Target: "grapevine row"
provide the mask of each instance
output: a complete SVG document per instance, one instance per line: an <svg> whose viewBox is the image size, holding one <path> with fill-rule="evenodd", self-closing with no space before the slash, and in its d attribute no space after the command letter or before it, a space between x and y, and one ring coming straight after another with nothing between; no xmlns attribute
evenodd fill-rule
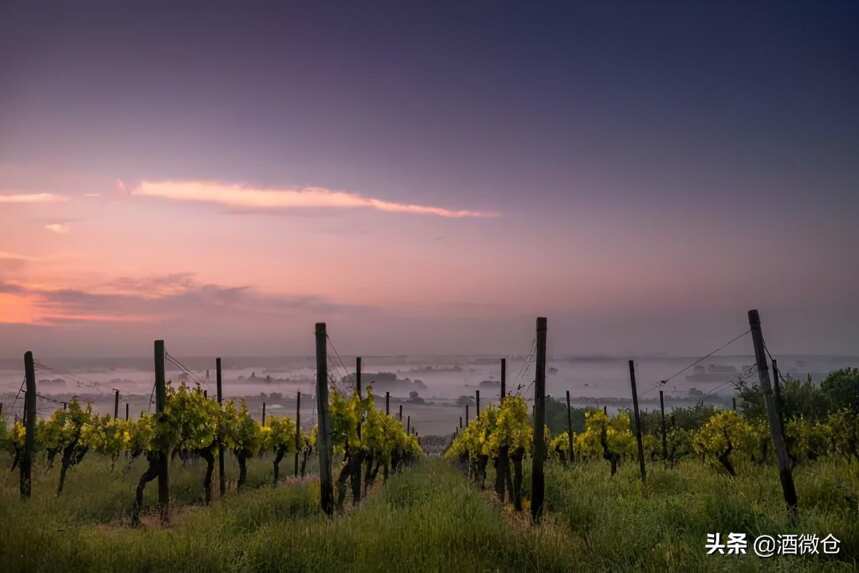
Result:
<svg viewBox="0 0 859 573"><path fill-rule="evenodd" d="M269 417L265 425L258 424L251 416L245 404L230 400L220 404L207 398L201 388L167 383L166 388L166 404L162 413L142 413L138 420L125 420L106 415L101 416L72 399L67 409L55 411L49 418L39 420L36 427L35 450L44 454L48 464L53 465L59 456L61 466L57 494L62 493L68 472L91 452L106 456L114 463L124 454L131 460L144 456L149 465L140 477L136 491L132 521L138 521L145 485L159 475L160 452L169 452L170 457L198 457L207 462L202 487L206 504L212 500L212 479L218 447L222 446L232 451L240 467L236 488L240 491L247 479L247 459L266 453L273 455L273 482L277 484L280 464L286 453L295 452L297 431L302 476L308 459L316 444L317 428L299 432L294 421L287 417ZM367 464L366 486L371 485L381 466L385 476L417 458L422 452L417 439L406 431L398 420L378 410L371 392L362 398L354 394L349 397L332 388L330 397L331 437L335 454L343 454L345 467L359 458ZM12 469L16 466L23 452L26 428L19 420L5 439L13 456ZM0 425L0 443L7 432L5 425Z"/></svg>
<svg viewBox="0 0 859 573"><path fill-rule="evenodd" d="M702 461L731 476L736 476L735 457L759 464L768 463L772 458L770 433L765 419L748 420L733 410L714 412L698 429L688 429L672 426L666 433L667 456L663 455L660 434L650 432L643 436L645 456L653 461L664 457L672 465L685 456L698 455ZM447 459L460 463L477 483L484 484L488 462L492 460L497 465L500 456L506 447L517 456L530 454L533 447L533 426L524 400L516 395L504 399L501 405L487 407L461 431L455 437L444 454ZM635 438L627 411L611 416L601 410L586 411L584 432L573 432L574 452L570 452L569 432L561 432L554 436L545 428L546 449L550 457L565 463L571 461L604 460L609 463L611 476L615 474L621 461L637 456ZM783 423L791 460L794 465L829 455L859 461L859 418L847 408L830 413L825 420L812 421L798 416ZM518 483L514 480L512 495L515 507L521 509L521 477ZM518 472L521 476L521 456Z"/></svg>

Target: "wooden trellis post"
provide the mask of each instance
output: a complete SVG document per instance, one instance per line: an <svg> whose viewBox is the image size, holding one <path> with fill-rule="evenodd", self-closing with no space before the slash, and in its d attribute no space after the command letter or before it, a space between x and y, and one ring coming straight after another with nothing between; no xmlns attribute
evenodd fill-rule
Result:
<svg viewBox="0 0 859 573"><path fill-rule="evenodd" d="M350 467L351 472L352 500L354 506L360 502L362 489L362 470L363 456L359 447L356 451L350 451ZM358 399L362 400L362 359L359 355L356 359L356 380L355 389ZM362 431L362 425L360 417L357 426L357 435L360 442ZM365 475L369 478L370 467Z"/></svg>
<svg viewBox="0 0 859 573"><path fill-rule="evenodd" d="M495 488L496 494L500 502L504 502L507 485L509 478L509 444L505 443L500 446L496 464L496 475ZM500 362L500 397L499 406L503 406L504 400L506 396L506 358L502 358ZM462 426L462 419L460 416L460 429Z"/></svg>
<svg viewBox="0 0 859 573"><path fill-rule="evenodd" d="M544 438L545 424L545 393L546 369L547 319L543 317L537 317L535 381L534 400L534 436L531 481L532 494L531 509L533 523L537 523L541 520L544 498L544 474L545 442Z"/></svg>
<svg viewBox="0 0 859 573"><path fill-rule="evenodd" d="M568 423L569 457L571 463L575 461L574 446L574 442L572 426L571 404L570 397L570 392L568 389L566 393L567 419Z"/></svg>
<svg viewBox="0 0 859 573"><path fill-rule="evenodd" d="M218 446L219 487L219 495L223 498L226 492L225 459L225 449L223 443L223 437L219 435ZM216 382L217 402L221 408L223 401L222 380L222 363L219 356L216 360Z"/></svg>
<svg viewBox="0 0 859 573"><path fill-rule="evenodd" d="M480 414L480 392L479 390L475 390L476 410L476 418L479 418Z"/></svg>
<svg viewBox="0 0 859 573"><path fill-rule="evenodd" d="M328 383L327 360L327 336L325 323L316 323L315 329L316 349L316 360L317 378L316 382L318 425L317 447L319 455L320 488L320 502L322 511L330 516L333 514L334 502L332 477L330 431L328 416Z"/></svg>
<svg viewBox="0 0 859 573"><path fill-rule="evenodd" d="M662 447L663 453L663 459L667 460L668 456L667 443L666 420L665 420L664 397L664 393L662 389L659 392L660 401L661 419Z"/></svg>
<svg viewBox="0 0 859 573"><path fill-rule="evenodd" d="M636 429L636 436L641 478L644 482L646 479L646 474L641 425L637 393L636 381L634 364L634 360L629 360L629 369L634 411L634 417Z"/></svg>
<svg viewBox="0 0 859 573"><path fill-rule="evenodd" d="M506 358L502 358L501 361L500 391L500 402L502 402L506 396Z"/></svg>
<svg viewBox="0 0 859 573"><path fill-rule="evenodd" d="M360 356L356 358L356 384L355 389L360 399L362 392L362 359Z"/></svg>
<svg viewBox="0 0 859 573"><path fill-rule="evenodd" d="M119 389L115 389L114 410L114 419L118 419L119 407L119 401L120 393Z"/></svg>
<svg viewBox="0 0 859 573"><path fill-rule="evenodd" d="M165 376L165 346L163 340L155 340L154 347L156 408L157 418L160 420L164 414L167 398ZM158 453L159 459L158 491L159 503L161 514L161 521L165 524L169 522L169 452L163 450Z"/></svg>
<svg viewBox="0 0 859 573"><path fill-rule="evenodd" d="M300 416L301 394L300 390L297 391L296 412L296 427L295 444L294 467L294 477L298 478L299 472L299 458L301 447L301 425Z"/></svg>
<svg viewBox="0 0 859 573"><path fill-rule="evenodd" d="M753 342L760 385L763 395L771 434L779 468L779 475L785 500L791 520L795 521L798 516L798 501L790 463L780 420L779 403L774 397L770 379L765 347L760 318L758 311L754 309L748 312L749 323Z"/></svg>
<svg viewBox="0 0 859 573"><path fill-rule="evenodd" d="M21 498L30 498L32 486L32 465L35 443L36 421L36 403L37 395L35 369L32 351L27 351L24 356L25 366L25 387L26 391L24 401L24 424L26 433L24 447L19 463L20 473L20 481L19 486Z"/></svg>
<svg viewBox="0 0 859 573"><path fill-rule="evenodd" d="M390 415L390 392L386 391L385 396L385 411L386 415Z"/></svg>
<svg viewBox="0 0 859 573"><path fill-rule="evenodd" d="M785 435L784 416L784 402L781 389L780 374L777 361L778 360L772 359L773 382L775 402L779 416L779 420L782 435Z"/></svg>

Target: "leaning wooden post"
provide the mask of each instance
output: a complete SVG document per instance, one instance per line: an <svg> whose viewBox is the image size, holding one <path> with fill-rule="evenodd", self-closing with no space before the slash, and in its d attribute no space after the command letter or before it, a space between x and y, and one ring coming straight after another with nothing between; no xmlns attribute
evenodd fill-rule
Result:
<svg viewBox="0 0 859 573"><path fill-rule="evenodd" d="M798 501L785 441L780 422L780 414L778 404L773 395L759 314L757 310L753 309L748 312L749 323L753 341L760 385L762 390L771 434L779 468L779 475L783 491L784 498L787 505L790 519L796 521L798 514Z"/></svg>
<svg viewBox="0 0 859 573"><path fill-rule="evenodd" d="M390 392L386 391L385 398L385 412L388 417L390 414Z"/></svg>
<svg viewBox="0 0 859 573"><path fill-rule="evenodd" d="M219 490L219 496L223 498L226 492L225 459L225 449L223 443L223 436L219 435L218 444ZM216 391L219 408L222 407L223 400L222 381L222 368L221 359L219 356L216 360Z"/></svg>
<svg viewBox="0 0 859 573"><path fill-rule="evenodd" d="M159 421L163 418L167 401L165 377L165 346L163 340L155 340L154 345L156 408L157 417ZM165 524L169 522L169 478L168 467L169 459L167 450L162 450L158 453L159 459L158 493L161 516L161 522Z"/></svg>
<svg viewBox="0 0 859 573"><path fill-rule="evenodd" d="M659 392L660 401L661 419L662 447L663 459L667 460L668 457L666 424L664 404L664 393L662 389ZM665 383L663 380L663 384Z"/></svg>
<svg viewBox="0 0 859 573"><path fill-rule="evenodd" d="M641 480L645 482L646 476L645 463L643 446L640 417L638 401L636 383L634 361L629 359L629 371L633 402L634 414L636 437L639 461L640 468Z"/></svg>
<svg viewBox="0 0 859 573"><path fill-rule="evenodd" d="M114 411L114 419L118 419L119 407L119 399L120 393L119 389L115 389Z"/></svg>
<svg viewBox="0 0 859 573"><path fill-rule="evenodd" d="M785 435L784 416L784 402L781 390L780 375L778 364L776 359L772 359L773 382L774 388L774 395L779 415L779 421L781 428L782 435Z"/></svg>
<svg viewBox="0 0 859 573"><path fill-rule="evenodd" d="M333 513L334 503L332 477L330 433L328 415L328 383L327 360L327 336L325 323L316 323L315 328L316 350L316 361L317 377L316 384L318 423L317 449L319 454L320 490L320 502L322 511L330 517Z"/></svg>
<svg viewBox="0 0 859 573"><path fill-rule="evenodd" d="M20 482L19 486L21 498L30 498L32 482L32 465L35 443L36 421L36 381L34 361L32 351L27 351L24 356L25 366L25 378L26 390L24 402L24 417L25 433L24 449L19 463L20 471Z"/></svg>
<svg viewBox="0 0 859 573"><path fill-rule="evenodd" d="M294 467L294 477L298 478L299 472L299 453L301 449L301 429L300 414L301 394L300 390L297 391L296 412L296 425L295 444Z"/></svg>
<svg viewBox="0 0 859 573"><path fill-rule="evenodd" d="M538 317L537 322L535 379L534 408L534 435L531 483L532 492L531 511L533 523L537 523L541 520L544 498L544 474L545 442L544 438L545 424L545 398L546 364L547 322L546 317Z"/></svg>
<svg viewBox="0 0 859 573"><path fill-rule="evenodd" d="M570 463L575 461L574 452L574 442L572 426L571 404L570 397L570 392L568 389L566 392L567 418L568 424L569 454Z"/></svg>

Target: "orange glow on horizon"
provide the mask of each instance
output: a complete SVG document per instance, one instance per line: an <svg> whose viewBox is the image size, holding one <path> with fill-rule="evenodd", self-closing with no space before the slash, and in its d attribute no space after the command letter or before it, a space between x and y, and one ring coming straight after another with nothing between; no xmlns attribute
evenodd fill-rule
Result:
<svg viewBox="0 0 859 573"><path fill-rule="evenodd" d="M0 293L0 323L7 324L34 324L34 309L32 305L32 301L29 297L6 293Z"/></svg>

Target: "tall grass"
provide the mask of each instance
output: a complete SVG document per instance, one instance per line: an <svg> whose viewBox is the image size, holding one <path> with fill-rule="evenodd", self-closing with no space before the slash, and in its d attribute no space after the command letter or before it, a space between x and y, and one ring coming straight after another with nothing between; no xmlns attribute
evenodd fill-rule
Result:
<svg viewBox="0 0 859 573"><path fill-rule="evenodd" d="M319 514L317 481L288 481L270 488L270 459L256 459L251 466L249 490L202 507L202 467L174 463L170 473L175 510L171 527L161 528L153 518L138 530L127 526L127 512L141 464L125 475L118 465L112 473L106 461L93 456L74 469L62 498L54 497L55 470L35 472L34 497L25 503L17 499L17 475L7 474L0 483L0 570L7 571L538 571L711 571L738 570L855 571L859 544L859 466L825 460L796 470L801 505L800 522L794 527L788 523L774 469L747 467L733 481L694 461L671 470L651 463L646 484L640 484L635 464L624 464L615 478L609 478L607 464L592 462L569 468L550 463L547 473L547 509L542 526L532 527L527 517L497 503L493 494L470 483L456 467L432 458L392 477L357 508L331 519ZM767 560L753 556L705 556L706 532L780 533L834 533L843 543L839 559L777 557ZM146 501L154 509L155 486Z"/></svg>
<svg viewBox="0 0 859 573"><path fill-rule="evenodd" d="M314 481L289 483L277 488L263 487L229 497L211 506L180 510L169 529L152 525L135 531L121 521L105 522L110 511L82 513L84 505L111 491L92 492L84 498L37 496L23 504L4 486L0 523L8 533L0 538L0 559L5 571L280 571L375 570L416 571L449 569L466 570L513 570L536 569L568 570L576 563L566 539L549 528L511 527L501 508L491 503L450 465L437 460L424 462L393 477L358 508L332 520L318 514L318 484Z"/></svg>
<svg viewBox="0 0 859 573"><path fill-rule="evenodd" d="M579 465L571 469L553 465L548 469L546 480L546 500L550 518L563 525L587 546L583 563L595 570L656 570L697 571L789 569L793 571L855 570L859 556L859 465L833 460L824 460L814 464L797 467L794 474L800 502L800 519L794 526L789 522L775 467L747 465L736 478L731 479L696 461L688 461L671 470L660 464L649 464L646 484L640 482L637 463L626 463L615 477L610 478L607 464L594 462ZM842 542L839 558L779 556L764 560L752 554L751 541L759 534L777 535L783 533L833 534ZM748 533L749 554L744 556L707 556L704 549L706 534L718 532L724 537L730 532Z"/></svg>

